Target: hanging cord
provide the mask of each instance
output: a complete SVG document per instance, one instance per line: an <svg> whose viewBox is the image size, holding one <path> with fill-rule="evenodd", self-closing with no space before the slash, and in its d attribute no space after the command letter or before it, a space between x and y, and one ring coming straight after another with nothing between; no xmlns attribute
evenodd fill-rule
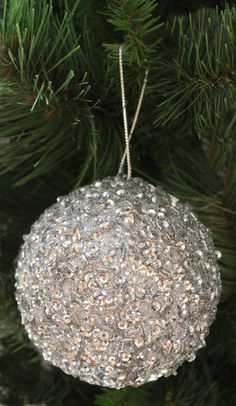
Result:
<svg viewBox="0 0 236 406"><path fill-rule="evenodd" d="M124 164L126 158L127 162L127 179L130 179L132 174L132 169L130 153L130 141L134 132L138 119L142 103L147 82L148 76L148 70L146 70L143 84L140 96L135 114L131 129L129 134L128 125L126 105L125 88L123 65L123 45L121 45L119 49L119 56L120 78L121 92L122 102L123 118L124 126L125 142L126 148L125 146L125 151L122 158L119 169L118 174L119 176L123 171Z"/></svg>

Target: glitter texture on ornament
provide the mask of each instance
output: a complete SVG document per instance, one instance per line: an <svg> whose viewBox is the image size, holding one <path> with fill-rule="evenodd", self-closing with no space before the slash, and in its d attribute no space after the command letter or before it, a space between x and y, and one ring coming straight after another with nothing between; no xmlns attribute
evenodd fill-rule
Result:
<svg viewBox="0 0 236 406"><path fill-rule="evenodd" d="M111 177L81 188L63 197L45 211L33 225L29 235L24 236L24 243L20 252L16 272L16 296L23 323L30 338L43 355L44 359L59 367L66 373L93 384L117 388L128 386L138 386L161 377L175 374L177 369L185 360L194 361L196 351L205 345L205 338L214 319L221 290L221 282L213 243L210 233L193 212L190 206L181 202L158 187L153 186L138 178L125 179L118 177Z"/></svg>

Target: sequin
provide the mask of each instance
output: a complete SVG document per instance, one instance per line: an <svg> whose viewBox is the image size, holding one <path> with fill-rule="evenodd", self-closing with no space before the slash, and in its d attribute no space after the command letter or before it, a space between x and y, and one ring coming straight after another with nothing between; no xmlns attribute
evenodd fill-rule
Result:
<svg viewBox="0 0 236 406"><path fill-rule="evenodd" d="M144 339L142 337L138 337L134 339L134 342L135 346L139 348L143 346L144 344Z"/></svg>

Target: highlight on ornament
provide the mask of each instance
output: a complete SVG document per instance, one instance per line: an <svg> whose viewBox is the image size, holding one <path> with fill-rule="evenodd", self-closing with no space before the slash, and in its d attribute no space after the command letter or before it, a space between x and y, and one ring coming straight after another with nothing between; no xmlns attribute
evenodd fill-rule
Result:
<svg viewBox="0 0 236 406"><path fill-rule="evenodd" d="M211 235L190 207L167 193L161 187L155 187L138 178L109 177L103 180L81 188L63 197L45 211L33 225L29 234L24 237L24 243L19 254L16 272L16 297L22 320L29 337L45 359L68 374L90 383L119 389L126 386L138 386L176 373L177 368L185 361L193 361L198 349L205 346L205 338L214 319L221 290L221 285L216 256Z"/></svg>

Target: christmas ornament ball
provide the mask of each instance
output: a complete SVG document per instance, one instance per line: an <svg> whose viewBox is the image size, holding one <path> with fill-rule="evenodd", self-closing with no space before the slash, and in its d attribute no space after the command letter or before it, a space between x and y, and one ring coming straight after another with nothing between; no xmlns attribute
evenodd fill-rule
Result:
<svg viewBox="0 0 236 406"><path fill-rule="evenodd" d="M63 197L45 211L33 225L29 234L24 237L24 243L18 257L16 273L16 297L23 323L30 338L46 359L66 373L93 384L117 388L136 386L174 374L176 370L185 360L192 361L198 349L205 345L205 337L215 316L221 288L221 284L213 242L208 230L198 219L189 205L182 203L159 187L155 187L138 178L125 179L121 177L111 177L81 188Z"/></svg>

